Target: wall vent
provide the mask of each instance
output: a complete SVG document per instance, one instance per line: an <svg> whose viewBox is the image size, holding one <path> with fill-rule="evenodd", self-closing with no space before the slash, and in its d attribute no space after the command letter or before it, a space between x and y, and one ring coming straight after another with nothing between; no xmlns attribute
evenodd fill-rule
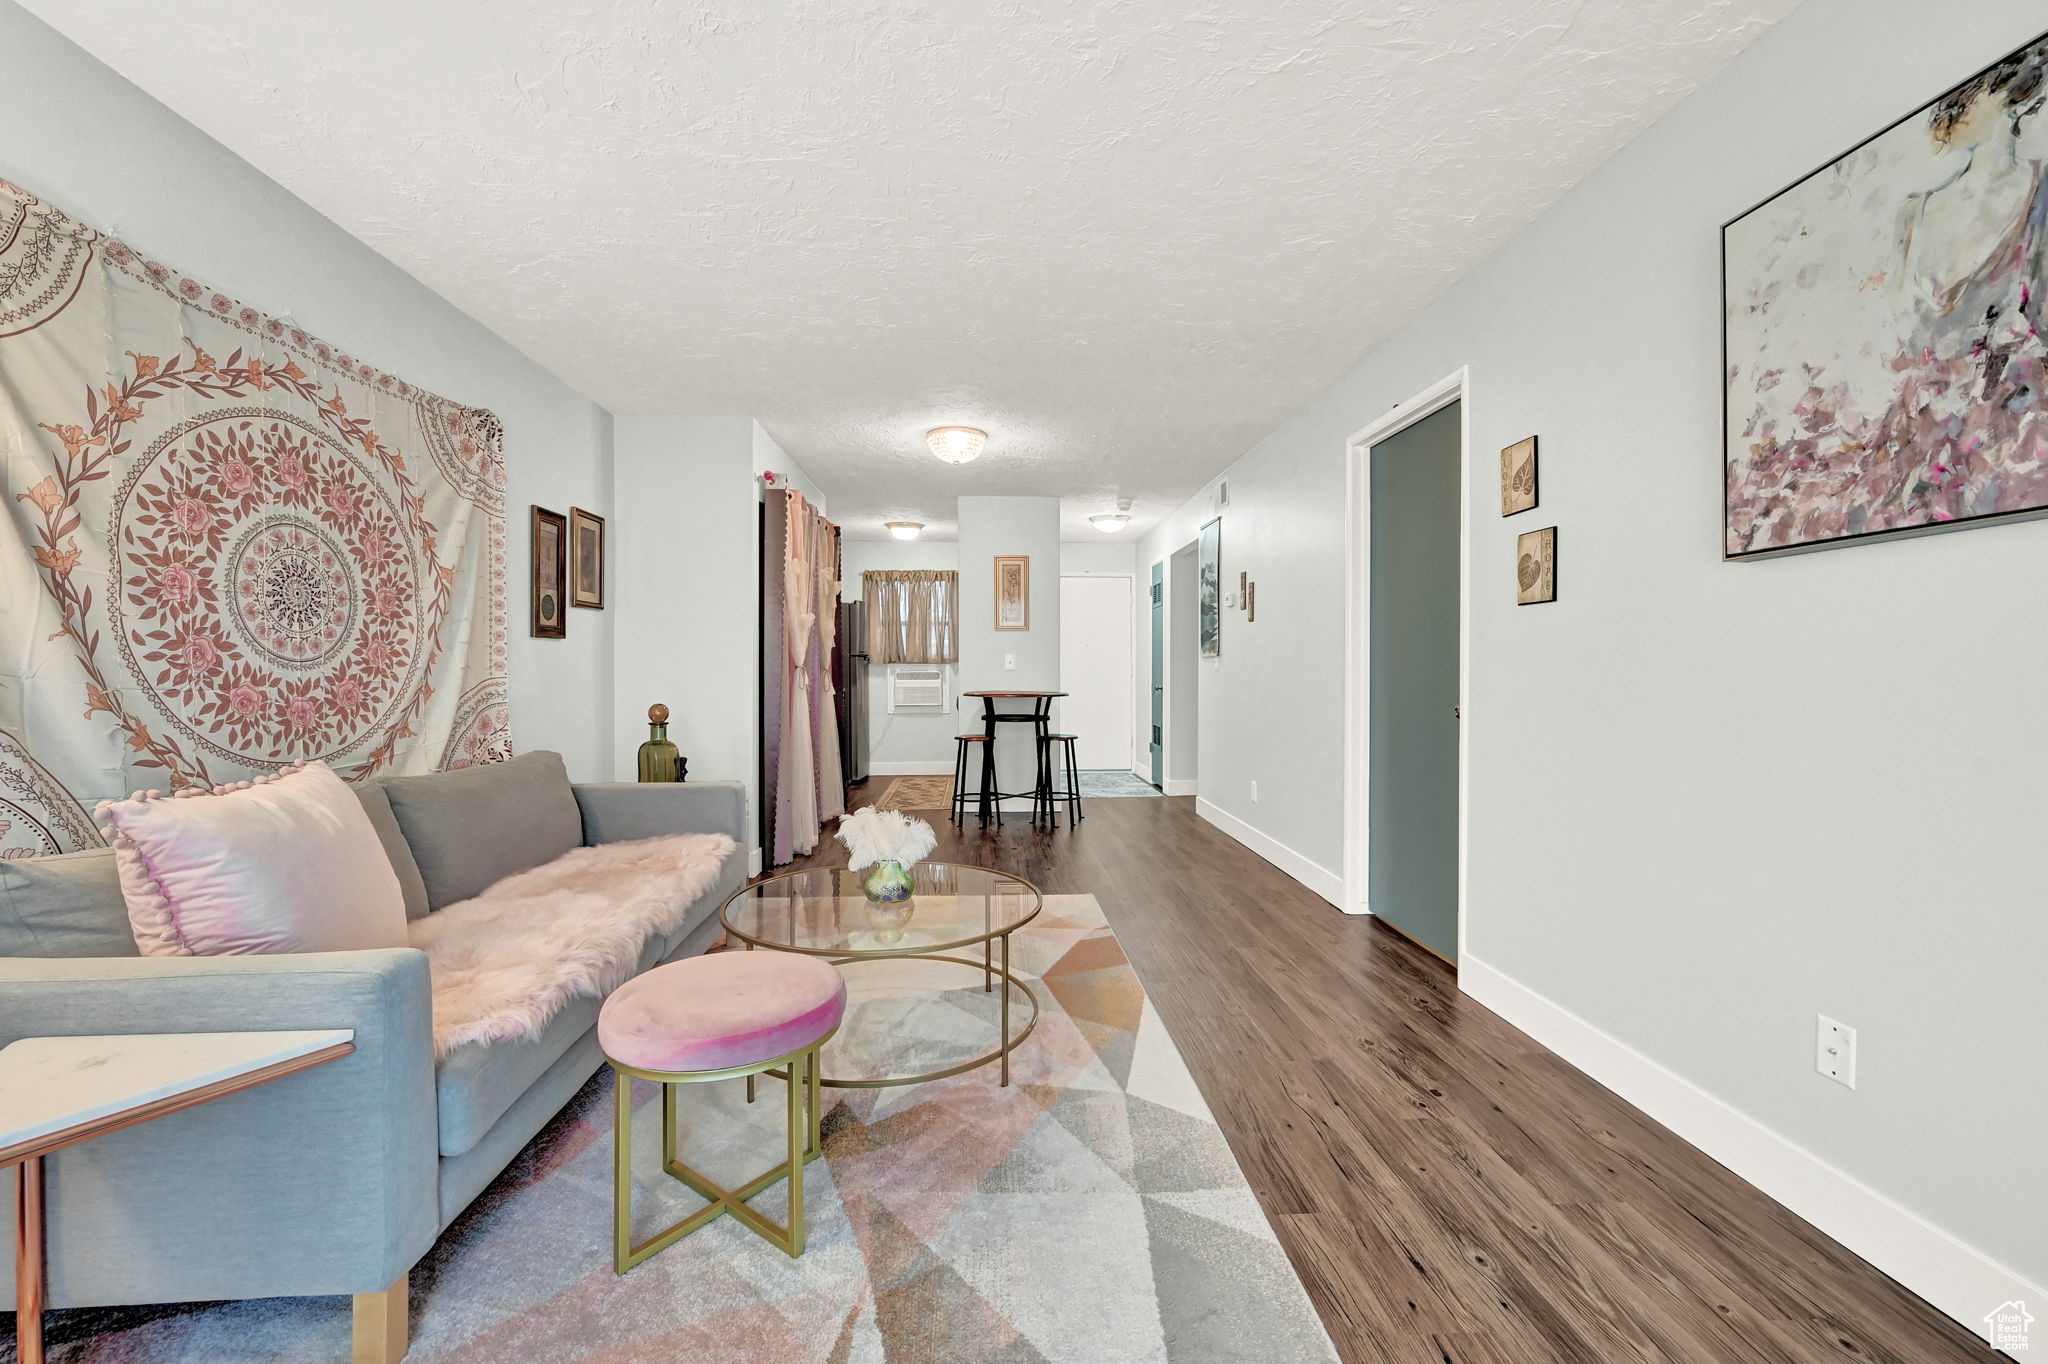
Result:
<svg viewBox="0 0 2048 1364"><path fill-rule="evenodd" d="M1215 496L1214 507L1217 511L1229 507L1229 495L1228 480L1219 481Z"/></svg>
<svg viewBox="0 0 2048 1364"><path fill-rule="evenodd" d="M950 710L947 683L947 669L942 665L890 665L888 713L927 714L941 714Z"/></svg>

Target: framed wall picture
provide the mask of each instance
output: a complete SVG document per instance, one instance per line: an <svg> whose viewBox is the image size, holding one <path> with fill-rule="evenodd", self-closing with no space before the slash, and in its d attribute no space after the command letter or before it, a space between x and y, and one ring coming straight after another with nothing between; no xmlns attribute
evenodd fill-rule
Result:
<svg viewBox="0 0 2048 1364"><path fill-rule="evenodd" d="M1503 517L1536 508L1538 504L1537 469L1537 438L1533 435L1501 450L1501 513Z"/></svg>
<svg viewBox="0 0 2048 1364"><path fill-rule="evenodd" d="M603 609L603 598L606 524L603 517L572 506L569 521L570 569L569 602L570 606Z"/></svg>
<svg viewBox="0 0 2048 1364"><path fill-rule="evenodd" d="M1555 602L1556 598L1556 544L1557 528L1553 526L1519 535L1517 539L1517 605Z"/></svg>
<svg viewBox="0 0 2048 1364"><path fill-rule="evenodd" d="M531 512L531 635L541 638L564 638L566 634L566 603L568 551L568 522L562 515L534 505Z"/></svg>
<svg viewBox="0 0 2048 1364"><path fill-rule="evenodd" d="M2048 119L2042 96L2048 36L2008 55L1730 222L1722 228L1723 328L1723 557L1729 561L2048 515L2048 319L2043 316L2041 229L2048 201L2038 170Z"/></svg>
<svg viewBox="0 0 2048 1364"><path fill-rule="evenodd" d="M1206 523L1200 530L1198 554L1199 594L1199 637L1201 657L1211 658L1220 656L1221 586L1220 547L1221 517Z"/></svg>
<svg viewBox="0 0 2048 1364"><path fill-rule="evenodd" d="M995 588L995 630L1029 630L1029 556L997 556L994 560Z"/></svg>

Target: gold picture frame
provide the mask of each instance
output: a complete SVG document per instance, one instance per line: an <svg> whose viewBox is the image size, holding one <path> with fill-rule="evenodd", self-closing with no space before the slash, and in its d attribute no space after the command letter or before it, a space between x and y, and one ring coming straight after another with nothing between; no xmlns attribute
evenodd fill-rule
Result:
<svg viewBox="0 0 2048 1364"><path fill-rule="evenodd" d="M994 628L999 631L1012 630L1029 630L1029 556L995 556L994 561L995 613Z"/></svg>
<svg viewBox="0 0 2048 1364"><path fill-rule="evenodd" d="M1556 548L1557 528L1553 526L1519 535L1517 539L1517 605L1550 603L1556 601Z"/></svg>
<svg viewBox="0 0 2048 1364"><path fill-rule="evenodd" d="M1501 450L1501 515L1505 517L1536 508L1538 504L1538 438L1533 435Z"/></svg>
<svg viewBox="0 0 2048 1364"><path fill-rule="evenodd" d="M603 597L606 524L602 516L572 506L569 518L569 602L572 607L603 609Z"/></svg>
<svg viewBox="0 0 2048 1364"><path fill-rule="evenodd" d="M567 517L534 504L531 509L531 635L538 638L562 639L566 637L568 540Z"/></svg>

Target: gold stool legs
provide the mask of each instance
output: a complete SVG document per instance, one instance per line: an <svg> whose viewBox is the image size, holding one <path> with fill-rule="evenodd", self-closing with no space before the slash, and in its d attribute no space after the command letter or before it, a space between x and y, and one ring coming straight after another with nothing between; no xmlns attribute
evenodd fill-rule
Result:
<svg viewBox="0 0 2048 1364"><path fill-rule="evenodd" d="M615 1063L614 1272L620 1275L722 1215L732 1216L794 1259L805 1249L804 1166L822 1155L819 1050L826 1038L808 1047L765 1063L713 1072L650 1072ZM737 1189L724 1189L679 1159L676 1087L745 1075L751 1085L758 1073L782 1067L787 1079L786 1160ZM661 1084L663 1170L711 1202L636 1246L632 1239L632 1079L637 1076ZM790 1212L785 1226L777 1226L747 1205L747 1199L786 1179Z"/></svg>

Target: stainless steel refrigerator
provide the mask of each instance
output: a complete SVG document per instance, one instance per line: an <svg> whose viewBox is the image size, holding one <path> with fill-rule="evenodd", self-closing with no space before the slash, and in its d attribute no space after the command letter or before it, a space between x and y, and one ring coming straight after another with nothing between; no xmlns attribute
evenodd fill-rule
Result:
<svg viewBox="0 0 2048 1364"><path fill-rule="evenodd" d="M869 696L866 605L860 601L842 603L837 648L840 655L838 671L841 679L838 702L842 768L847 786L863 784L869 778Z"/></svg>

